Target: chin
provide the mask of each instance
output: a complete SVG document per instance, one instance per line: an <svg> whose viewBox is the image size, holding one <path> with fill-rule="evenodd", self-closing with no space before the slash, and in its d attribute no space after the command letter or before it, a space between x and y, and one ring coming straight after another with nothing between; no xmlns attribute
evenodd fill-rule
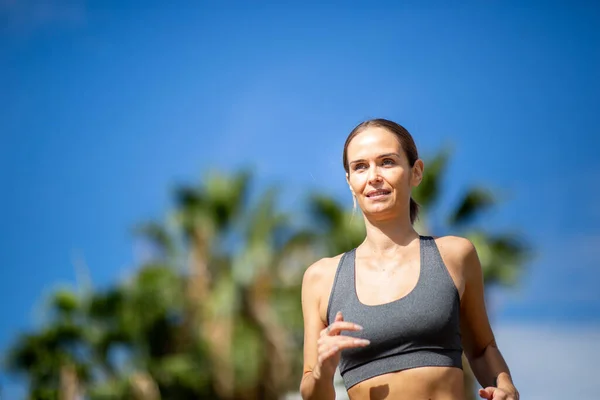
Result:
<svg viewBox="0 0 600 400"><path fill-rule="evenodd" d="M363 211L367 216L376 219L388 219L393 217L394 211L392 207L387 205L376 205L378 206L373 206Z"/></svg>
<svg viewBox="0 0 600 400"><path fill-rule="evenodd" d="M386 201L384 202L377 202L369 204L364 204L363 212L368 218L376 220L384 220L393 219L397 217L400 212L397 204L392 201Z"/></svg>

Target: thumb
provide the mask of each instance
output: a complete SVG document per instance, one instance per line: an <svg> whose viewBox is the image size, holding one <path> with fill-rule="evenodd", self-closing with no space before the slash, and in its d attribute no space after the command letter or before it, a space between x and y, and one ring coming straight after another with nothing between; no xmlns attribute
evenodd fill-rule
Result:
<svg viewBox="0 0 600 400"><path fill-rule="evenodd" d="M479 389L479 396L482 398L490 400L493 399L493 394L494 388L490 387L488 387L484 389Z"/></svg>
<svg viewBox="0 0 600 400"><path fill-rule="evenodd" d="M344 320L341 311L338 311L335 317L335 321L338 322L338 321L342 321Z"/></svg>

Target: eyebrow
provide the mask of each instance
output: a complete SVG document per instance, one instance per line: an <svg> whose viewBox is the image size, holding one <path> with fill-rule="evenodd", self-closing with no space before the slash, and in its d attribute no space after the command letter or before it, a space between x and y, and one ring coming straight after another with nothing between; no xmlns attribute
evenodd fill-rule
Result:
<svg viewBox="0 0 600 400"><path fill-rule="evenodd" d="M387 157L391 156L395 156L399 158L400 158L400 155L397 153L391 152L393 153L388 153L382 154L376 157L378 159ZM360 162L366 162L366 160L364 159L357 159L359 160L354 160L349 163L349 165L351 165Z"/></svg>

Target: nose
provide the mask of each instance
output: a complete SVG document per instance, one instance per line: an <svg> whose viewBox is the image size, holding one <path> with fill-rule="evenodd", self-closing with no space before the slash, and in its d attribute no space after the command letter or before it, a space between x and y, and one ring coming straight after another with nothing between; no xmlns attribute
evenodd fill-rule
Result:
<svg viewBox="0 0 600 400"><path fill-rule="evenodd" d="M379 182L381 179L381 177L379 173L379 169L377 165L374 166L370 168L369 167L368 178L368 182L371 183Z"/></svg>

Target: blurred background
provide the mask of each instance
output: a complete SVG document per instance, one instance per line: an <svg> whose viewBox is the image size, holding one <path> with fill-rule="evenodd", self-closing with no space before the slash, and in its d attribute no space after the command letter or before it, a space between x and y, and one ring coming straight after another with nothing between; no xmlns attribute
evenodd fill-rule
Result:
<svg viewBox="0 0 600 400"><path fill-rule="evenodd" d="M422 234L462 234L474 241L484 268L488 309L497 340L524 400L592 398L600 392L597 376L600 353L600 207L599 110L600 72L600 7L594 2L338 2L178 2L162 3L0 0L0 166L2 226L0 240L0 342L2 399L192 399L297 399L302 365L302 321L299 292L303 270L319 258L348 250L362 241L362 217L350 219L352 204L341 161L344 140L356 123L379 116L401 123L413 134L426 167L426 179L414 194L423 207L418 229Z"/></svg>

